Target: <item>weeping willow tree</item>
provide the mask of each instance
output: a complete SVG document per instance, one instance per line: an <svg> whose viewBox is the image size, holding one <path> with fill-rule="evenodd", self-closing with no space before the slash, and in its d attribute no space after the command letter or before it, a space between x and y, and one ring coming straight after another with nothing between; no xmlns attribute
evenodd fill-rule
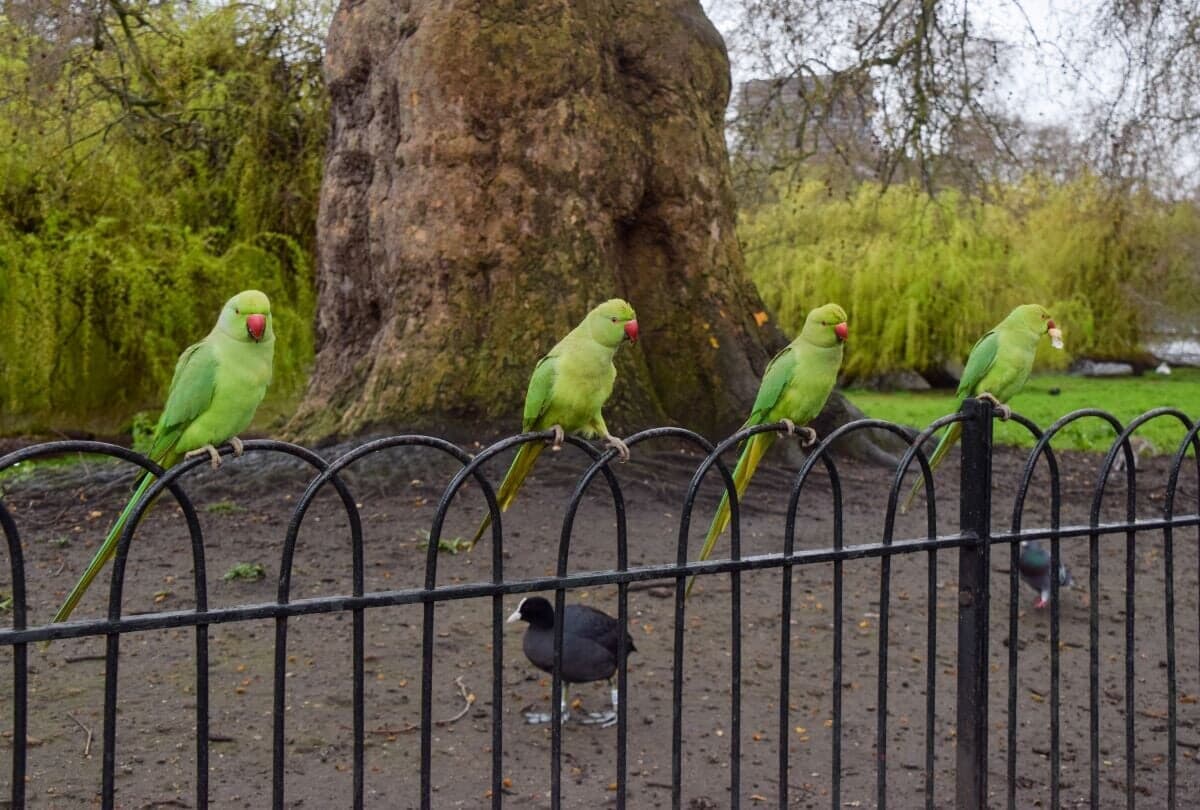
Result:
<svg viewBox="0 0 1200 810"><path fill-rule="evenodd" d="M285 397L297 389L312 355L312 259L316 202L326 130L327 102L321 75L322 22L330 11L321 0L300 0L270 7L244 4L221 8L183 3L19 0L6 5L0 24L0 324L0 432L67 426L113 429L138 409L158 405L180 349L207 332L224 298L241 288L259 287L272 296L280 339L273 395Z"/></svg>
<svg viewBox="0 0 1200 810"><path fill-rule="evenodd" d="M853 320L854 340L848 345L845 371L857 377L907 368L935 373L948 361L962 361L976 338L1017 304L1037 301L1049 307L1066 330L1068 353L1046 352L1043 363L1063 365L1073 356L1124 358L1136 353L1153 321L1144 314L1154 308L1148 297L1195 308L1197 294L1193 268L1200 255L1200 213L1191 202L1166 203L1147 192L1118 195L1102 178L1088 173L1066 184L1031 175L1018 184L993 187L986 202L949 189L932 198L914 183L886 188L867 182L848 195L834 195L823 181L778 185L777 201L746 214L739 226L750 272L764 299L789 330L799 329L811 300L844 301Z"/></svg>

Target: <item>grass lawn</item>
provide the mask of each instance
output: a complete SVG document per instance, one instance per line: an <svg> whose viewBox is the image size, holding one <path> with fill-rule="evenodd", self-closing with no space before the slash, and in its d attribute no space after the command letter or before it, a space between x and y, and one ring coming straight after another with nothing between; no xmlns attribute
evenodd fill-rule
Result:
<svg viewBox="0 0 1200 810"><path fill-rule="evenodd" d="M1111 412L1124 424L1145 411L1164 406L1174 407L1194 418L1200 416L1200 369L1184 368L1166 376L1148 373L1141 377L1109 378L1086 378L1060 374L1033 376L1022 393L1009 402L1014 411L1027 417L1044 429L1064 414L1083 408L1099 408ZM906 392L885 393L851 388L844 392L852 402L870 416L921 428L956 408L952 391ZM1071 424L1054 441L1054 448L1107 451L1115 435L1108 424L1094 417ZM1158 418L1141 428L1137 434L1150 440L1157 454L1174 453L1185 432L1177 419ZM996 442L1031 447L1035 441L1022 426L996 422Z"/></svg>

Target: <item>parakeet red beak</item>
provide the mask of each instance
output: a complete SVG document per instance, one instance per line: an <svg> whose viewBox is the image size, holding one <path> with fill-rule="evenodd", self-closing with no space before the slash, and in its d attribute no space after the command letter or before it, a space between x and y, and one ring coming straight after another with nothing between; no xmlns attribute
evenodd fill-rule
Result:
<svg viewBox="0 0 1200 810"><path fill-rule="evenodd" d="M638 325L636 319L627 322L624 328L625 335L629 339L631 343L636 343L638 336Z"/></svg>
<svg viewBox="0 0 1200 810"><path fill-rule="evenodd" d="M261 340L265 332L266 323L266 319L265 315L259 314L252 314L247 316L246 321L246 327L249 334L256 342Z"/></svg>
<svg viewBox="0 0 1200 810"><path fill-rule="evenodd" d="M835 325L834 330L839 341L846 341L848 337L848 325L846 322L842 322Z"/></svg>

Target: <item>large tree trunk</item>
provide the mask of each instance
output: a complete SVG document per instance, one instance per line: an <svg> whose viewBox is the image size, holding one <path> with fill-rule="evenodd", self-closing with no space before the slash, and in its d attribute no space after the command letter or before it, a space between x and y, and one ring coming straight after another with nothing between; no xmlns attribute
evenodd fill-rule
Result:
<svg viewBox="0 0 1200 810"><path fill-rule="evenodd" d="M723 128L731 75L724 43L695 0L533 0L481 3L471 0L343 0L330 30L326 63L333 119L318 225L319 345L315 373L292 430L309 438L387 425L447 429L466 422L516 428L533 364L593 306L608 297L626 297L637 310L642 340L619 353L617 385L605 413L614 433L669 420L718 436L743 421L771 351L786 340L765 316L759 296L744 276Z"/></svg>

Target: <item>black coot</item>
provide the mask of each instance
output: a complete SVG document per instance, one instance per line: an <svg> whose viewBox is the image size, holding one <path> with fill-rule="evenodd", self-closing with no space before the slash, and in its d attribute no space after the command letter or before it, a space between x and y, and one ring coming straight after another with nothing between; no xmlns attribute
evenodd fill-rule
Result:
<svg viewBox="0 0 1200 810"><path fill-rule="evenodd" d="M567 693L569 684L608 680L610 684L618 666L619 621L600 611L584 605L566 605L563 635L562 678L564 683L562 699L563 707L562 717L564 722L569 718ZM532 664L545 672L552 673L554 660L554 609L548 600L539 596L524 598L508 619L509 623L524 619L529 625L523 638L523 650ZM611 691L612 708L610 712L589 714L583 722L607 726L615 723L619 696L614 686ZM532 723L548 722L551 716L546 713L526 713L526 719ZM636 649L631 637L626 632L626 650L631 653Z"/></svg>

